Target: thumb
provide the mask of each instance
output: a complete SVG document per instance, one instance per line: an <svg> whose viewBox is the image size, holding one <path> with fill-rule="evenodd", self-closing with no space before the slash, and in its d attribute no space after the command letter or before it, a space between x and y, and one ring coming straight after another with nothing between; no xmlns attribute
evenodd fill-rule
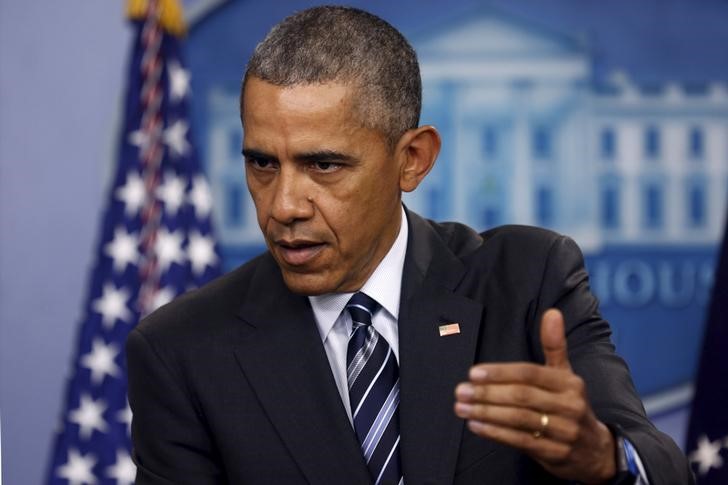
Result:
<svg viewBox="0 0 728 485"><path fill-rule="evenodd" d="M545 357L546 366L564 369L572 369L568 359L567 344L565 334L565 327L562 313L558 309L552 308L543 313L541 323L540 334L542 347Z"/></svg>

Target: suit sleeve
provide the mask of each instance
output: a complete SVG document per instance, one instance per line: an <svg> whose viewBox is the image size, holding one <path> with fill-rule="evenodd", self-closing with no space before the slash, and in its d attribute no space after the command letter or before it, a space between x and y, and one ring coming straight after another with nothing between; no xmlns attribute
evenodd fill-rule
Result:
<svg viewBox="0 0 728 485"><path fill-rule="evenodd" d="M571 239L561 236L553 243L545 267L532 335L538 340L538 323L543 312L550 307L558 307L564 314L570 361L574 371L585 380L589 399L597 417L606 424L620 426L626 436L636 449L645 467L652 485L685 484L694 483L686 458L670 438L656 429L648 419L641 401L634 386L626 364L615 352L609 325L599 313L597 299L591 292L581 251ZM533 348L541 349L539 341Z"/></svg>
<svg viewBox="0 0 728 485"><path fill-rule="evenodd" d="M213 444L201 418L195 409L194 404L181 379L141 330L137 328L128 335L126 346L129 380L129 402L133 413L132 428L133 450L132 456L137 468L136 484L213 484L226 483L221 470L215 459Z"/></svg>

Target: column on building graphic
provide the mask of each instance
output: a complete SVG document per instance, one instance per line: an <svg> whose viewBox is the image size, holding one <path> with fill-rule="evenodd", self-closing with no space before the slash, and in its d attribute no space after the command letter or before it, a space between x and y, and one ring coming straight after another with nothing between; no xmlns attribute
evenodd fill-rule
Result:
<svg viewBox="0 0 728 485"><path fill-rule="evenodd" d="M241 154L242 144L242 131L238 109L238 95L237 88L219 88L211 89L207 99L208 108L210 115L207 134L207 158L209 166L209 176L214 196L216 226L220 232L220 238L225 246L254 245L262 245L262 239L256 216L255 209L247 189L245 181L243 158Z"/></svg>
<svg viewBox="0 0 728 485"><path fill-rule="evenodd" d="M691 86L668 84L657 86L639 86L629 80L625 73L616 73L607 85L594 90L591 158L598 180L598 215L604 241L610 243L712 243L719 239L726 205L726 187L728 180L728 97L724 84L710 84Z"/></svg>
<svg viewBox="0 0 728 485"><path fill-rule="evenodd" d="M440 203L452 211L444 217L466 222L479 229L506 223L536 224L572 233L593 234L595 179L587 155L587 129L584 98L588 95L589 59L579 42L560 34L545 32L524 24L519 20L485 9L478 15L447 24L423 37L413 39L420 58L425 96L424 122L445 123L443 149L435 177L424 182L421 193L411 196L412 205L430 215L426 199L433 186L447 201ZM562 185L568 185L569 190L559 190Z"/></svg>

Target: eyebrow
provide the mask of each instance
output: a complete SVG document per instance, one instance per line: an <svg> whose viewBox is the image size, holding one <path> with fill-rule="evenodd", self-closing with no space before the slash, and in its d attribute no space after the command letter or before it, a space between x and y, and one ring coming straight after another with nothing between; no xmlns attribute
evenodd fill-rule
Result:
<svg viewBox="0 0 728 485"><path fill-rule="evenodd" d="M245 149L245 147L242 151L242 155L247 158L254 158L264 160L277 161L277 158L275 156L253 149Z"/></svg>
<svg viewBox="0 0 728 485"><path fill-rule="evenodd" d="M297 154L293 157L298 161L305 162L343 162L356 163L360 161L355 157L331 150L321 150L321 151Z"/></svg>
<svg viewBox="0 0 728 485"><path fill-rule="evenodd" d="M306 152L295 155L294 159L299 162L342 162L357 163L361 160L355 157L331 150L320 150L322 151ZM255 149L243 149L242 152L243 156L257 159L273 161L279 161L277 157Z"/></svg>

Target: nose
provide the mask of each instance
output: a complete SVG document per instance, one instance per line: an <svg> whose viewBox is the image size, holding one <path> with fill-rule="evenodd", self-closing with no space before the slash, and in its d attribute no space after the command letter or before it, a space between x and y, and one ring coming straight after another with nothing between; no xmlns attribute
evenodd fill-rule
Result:
<svg viewBox="0 0 728 485"><path fill-rule="evenodd" d="M278 175L275 185L271 207L271 217L281 224L288 225L296 221L303 220L313 217L314 213L314 206L308 198L307 189L308 191L305 175L296 167L284 166L281 170Z"/></svg>

